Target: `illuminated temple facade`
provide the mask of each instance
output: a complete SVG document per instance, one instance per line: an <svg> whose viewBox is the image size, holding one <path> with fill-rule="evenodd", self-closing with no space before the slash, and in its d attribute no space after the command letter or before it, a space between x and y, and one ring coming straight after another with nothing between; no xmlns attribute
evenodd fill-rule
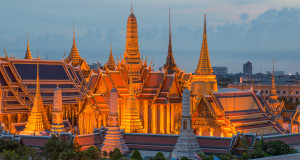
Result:
<svg viewBox="0 0 300 160"><path fill-rule="evenodd" d="M74 34L72 47L69 56L58 61L50 60L40 60L32 58L28 41L25 59L16 59L2 56L0 63L1 100L0 107L0 119L8 130L17 130L13 124L29 123L29 117L33 111L35 100L34 96L37 92L37 84L39 83L44 109L50 123L60 125L61 130L61 116L73 126L73 131L81 135L93 132L95 128L108 127L110 111L109 106L111 89L115 88L117 92L118 116L120 128L126 132L164 134L179 134L181 126L182 100L182 93L185 88L190 89L192 124L195 135L212 136L223 136L230 137L238 132L264 134L281 134L286 132L281 126L280 120L276 119L270 108L271 106L262 98L260 94L253 91L224 92L218 91L217 82L211 66L208 48L206 29L206 15L204 21L202 46L198 63L195 67L195 73L187 73L179 68L175 62L172 51L171 26L169 20L169 40L167 58L162 71L154 71L152 64L147 62L147 58L143 59L139 50L137 20L132 10L127 22L126 46L123 56L115 62L111 48L108 61L103 68L96 70L91 70L85 60L81 57L77 48ZM36 79L37 63L39 63L39 80ZM58 121L52 119L53 113L60 117ZM54 97L60 97L61 101L57 102Z"/></svg>

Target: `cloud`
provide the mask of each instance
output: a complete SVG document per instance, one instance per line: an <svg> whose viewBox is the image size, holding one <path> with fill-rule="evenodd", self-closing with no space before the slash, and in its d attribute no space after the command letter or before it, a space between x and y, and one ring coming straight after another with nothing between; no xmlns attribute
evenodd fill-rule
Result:
<svg viewBox="0 0 300 160"><path fill-rule="evenodd" d="M249 18L249 14L247 13L243 13L239 15L239 18L243 21L247 21Z"/></svg>

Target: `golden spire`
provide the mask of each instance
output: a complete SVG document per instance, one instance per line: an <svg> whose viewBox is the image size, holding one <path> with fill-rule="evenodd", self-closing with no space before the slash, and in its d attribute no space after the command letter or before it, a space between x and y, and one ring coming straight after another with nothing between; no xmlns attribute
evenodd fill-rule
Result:
<svg viewBox="0 0 300 160"><path fill-rule="evenodd" d="M212 75L213 73L213 72L210 61L208 47L207 43L206 26L206 13L204 16L204 22L203 37L202 46L197 68L195 72L196 75Z"/></svg>
<svg viewBox="0 0 300 160"><path fill-rule="evenodd" d="M37 76L36 80L37 78L36 87L36 96L40 96L41 95L40 92L39 76L39 62L38 64L39 60L38 53L38 48L37 51Z"/></svg>
<svg viewBox="0 0 300 160"><path fill-rule="evenodd" d="M271 87L270 94L269 98L276 100L277 100L278 96L276 92L275 82L274 67L274 58L273 60L273 64L272 79L272 83Z"/></svg>
<svg viewBox="0 0 300 160"><path fill-rule="evenodd" d="M131 13L128 18L127 25L126 43L124 55L125 60L130 64L135 63L139 63L140 61L140 55L138 41L138 36L137 21L135 16L133 13L132 4L131 6Z"/></svg>
<svg viewBox="0 0 300 160"><path fill-rule="evenodd" d="M79 62L82 58L80 56L76 46L75 37L75 32L74 21L73 24L73 43L70 54L69 54L68 58L71 62L72 60L72 64L75 66L78 65Z"/></svg>
<svg viewBox="0 0 300 160"><path fill-rule="evenodd" d="M32 58L29 46L29 40L28 31L27 33L27 49L26 54L24 58L25 59L32 59Z"/></svg>
<svg viewBox="0 0 300 160"><path fill-rule="evenodd" d="M170 14L170 8L169 10L169 40L168 51L168 55L166 60L166 64L164 65L164 69L167 69L168 73L172 74L173 73L175 72L177 67L173 56L172 49L171 33L171 29Z"/></svg>
<svg viewBox="0 0 300 160"><path fill-rule="evenodd" d="M28 121L25 127L25 129L19 134L27 134L32 135L32 134L36 135L37 134L41 134L46 130L50 130L50 124L47 117L47 114L44 108L43 103L43 102L40 91L39 72L39 65L38 61L39 57L37 55L37 76L36 81L37 79L36 86L36 94L34 98L34 104L31 110L31 112L28 118Z"/></svg>
<svg viewBox="0 0 300 160"><path fill-rule="evenodd" d="M110 54L109 59L107 63L107 68L110 70L114 70L115 68L115 63L112 52L112 45L111 43L110 50Z"/></svg>

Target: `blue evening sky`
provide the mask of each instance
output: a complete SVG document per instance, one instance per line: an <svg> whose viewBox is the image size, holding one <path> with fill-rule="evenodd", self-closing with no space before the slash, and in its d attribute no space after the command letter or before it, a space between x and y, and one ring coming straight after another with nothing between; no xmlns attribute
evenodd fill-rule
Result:
<svg viewBox="0 0 300 160"><path fill-rule="evenodd" d="M156 69L164 64L167 55L168 33L168 11L171 7L171 15L173 50L175 60L179 67L189 72L194 71L198 61L202 42L203 16L207 14L208 45L210 53L211 62L213 66L229 66L229 72L241 72L243 63L249 61L253 62L254 72L262 71L264 73L272 68L272 59L275 58L275 70L283 70L287 73L300 72L300 0L294 0L130 0L47 0L12 0L0 2L0 54L4 54L2 49L6 46L7 53L18 58L23 58L26 51L26 36L29 31L30 46L31 52L35 57L37 48L43 59L49 59L62 60L65 48L68 54L72 45L72 22L75 21L76 38L77 46L81 56L90 63L98 61L103 64L108 60L110 44L112 42L114 58L123 54L125 46L127 17L130 13L130 4L133 4L134 13L137 17L140 51L144 58L148 56L149 62L153 59Z"/></svg>

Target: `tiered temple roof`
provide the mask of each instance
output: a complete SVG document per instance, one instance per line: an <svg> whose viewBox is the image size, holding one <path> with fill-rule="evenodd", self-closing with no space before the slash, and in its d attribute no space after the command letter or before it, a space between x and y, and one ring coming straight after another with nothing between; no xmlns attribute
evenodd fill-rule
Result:
<svg viewBox="0 0 300 160"><path fill-rule="evenodd" d="M271 113L271 111L265 100L258 94L256 94L252 91L239 91L237 92L212 92L210 95L206 95L199 99L196 110L194 114L194 121L203 116L203 111L199 110L200 108L204 109L206 105L208 108L207 113L211 114L211 116L217 119L222 119L228 122L232 126L234 126L234 129L242 133L246 133L255 132L259 135L266 134L282 134L286 132L281 126L275 119ZM205 104L201 103L202 100Z"/></svg>
<svg viewBox="0 0 300 160"><path fill-rule="evenodd" d="M30 110L29 106L33 106L34 98L32 95L36 93L36 74L37 59L26 60L18 59L14 59L9 58L0 60L0 75L1 89L4 91L3 96L3 113L28 113ZM57 85L57 83L62 90L63 104L77 104L76 98L81 98L86 92L85 88L87 84L81 71L79 67L74 67L70 64L67 64L63 61L39 60L41 97L43 97L43 101L44 105L52 105L53 101L54 91Z"/></svg>

